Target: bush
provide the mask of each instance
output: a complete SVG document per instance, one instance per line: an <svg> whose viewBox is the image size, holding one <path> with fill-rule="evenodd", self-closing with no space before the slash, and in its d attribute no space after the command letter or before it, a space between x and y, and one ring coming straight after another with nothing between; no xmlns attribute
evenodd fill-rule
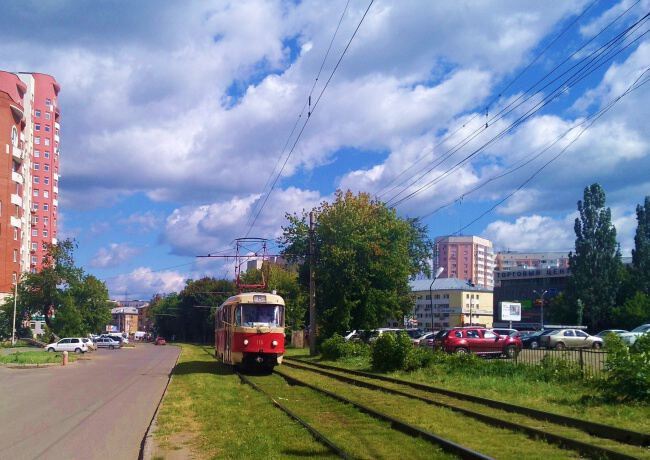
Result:
<svg viewBox="0 0 650 460"><path fill-rule="evenodd" d="M404 370L409 371L416 370L425 367L427 367L434 363L435 359L435 356L433 352L427 349L423 348L413 348L407 355L404 367Z"/></svg>
<svg viewBox="0 0 650 460"><path fill-rule="evenodd" d="M391 333L383 334L377 338L372 347L371 362L373 369L379 371L391 371L401 369L406 369L407 360L410 354L414 353L414 348L409 337L406 333L401 332L396 335Z"/></svg>
<svg viewBox="0 0 650 460"><path fill-rule="evenodd" d="M603 395L606 399L621 401L637 401L650 402L650 334L646 334L638 338L634 346L629 349L619 335L609 334L605 340L608 352L606 365L607 375L600 385Z"/></svg>
<svg viewBox="0 0 650 460"><path fill-rule="evenodd" d="M343 358L359 356L364 356L368 354L368 346L362 343L348 342L341 336L335 333L333 336L323 341L320 346L321 355L323 359L332 360L337 360Z"/></svg>
<svg viewBox="0 0 650 460"><path fill-rule="evenodd" d="M539 366L532 366L532 369L536 371L540 380L547 381L553 381L562 383L566 383L578 381L584 379L584 374L578 363L560 358L554 358L550 355L545 355L540 362Z"/></svg>

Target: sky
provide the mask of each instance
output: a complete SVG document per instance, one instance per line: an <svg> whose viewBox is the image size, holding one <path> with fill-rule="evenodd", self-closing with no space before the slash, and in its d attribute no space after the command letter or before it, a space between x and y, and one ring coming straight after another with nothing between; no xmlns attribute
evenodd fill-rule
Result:
<svg viewBox="0 0 650 460"><path fill-rule="evenodd" d="M634 209L650 191L650 85L642 86L617 100L635 81L644 83L650 61L649 0L483 1L375 0L367 11L369 0L260 1L25 0L1 2L0 11L0 69L49 73L61 84L61 161L59 238L75 238L77 264L106 282L113 299L149 299L152 294L179 291L187 280L206 276L233 277L232 263L195 256L233 250L233 239L247 235L275 240L281 233L286 214L311 209L340 189L366 192L394 207L401 217L421 217L432 237L456 233L491 238L497 250L569 251L574 243L573 223L584 186L597 182L604 186L623 255L630 255L636 223ZM594 113L613 105L592 124Z"/></svg>

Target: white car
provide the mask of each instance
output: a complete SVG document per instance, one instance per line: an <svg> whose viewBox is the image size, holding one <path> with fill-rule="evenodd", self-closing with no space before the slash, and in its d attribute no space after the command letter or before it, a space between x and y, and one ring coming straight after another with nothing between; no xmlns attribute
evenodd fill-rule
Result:
<svg viewBox="0 0 650 460"><path fill-rule="evenodd" d="M63 338L57 342L49 344L44 349L49 352L61 352L65 351L79 353L84 353L88 351L88 347L86 343L84 343L82 338Z"/></svg>
<svg viewBox="0 0 650 460"><path fill-rule="evenodd" d="M629 332L619 334L626 344L630 346L634 344L639 337L645 334L650 333L650 324L644 324L636 328Z"/></svg>
<svg viewBox="0 0 650 460"><path fill-rule="evenodd" d="M93 351L97 350L97 347L95 343L89 338L82 338L82 340L87 346L89 351Z"/></svg>

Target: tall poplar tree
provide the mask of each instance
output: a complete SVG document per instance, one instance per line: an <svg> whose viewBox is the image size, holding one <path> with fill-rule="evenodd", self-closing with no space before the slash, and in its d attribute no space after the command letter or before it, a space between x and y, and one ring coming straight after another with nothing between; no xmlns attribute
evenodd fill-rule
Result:
<svg viewBox="0 0 650 460"><path fill-rule="evenodd" d="M638 224L635 235L635 247L632 251L633 281L636 285L636 289L650 296L650 196L646 196L643 205L637 205L636 211Z"/></svg>
<svg viewBox="0 0 650 460"><path fill-rule="evenodd" d="M621 279L621 271L622 265L620 252L616 239L616 231L611 221L611 210L605 206L606 200L605 192L599 184L593 184L585 188L583 200L577 202L580 216L575 220L575 253L568 254L572 274L567 287L567 299L575 308L577 318L578 299L584 306L584 320L592 331L609 325Z"/></svg>

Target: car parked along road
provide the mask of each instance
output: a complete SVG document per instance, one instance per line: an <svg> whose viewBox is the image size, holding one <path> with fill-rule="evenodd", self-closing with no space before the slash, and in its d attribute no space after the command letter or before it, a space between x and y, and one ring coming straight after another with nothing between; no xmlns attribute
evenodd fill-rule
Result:
<svg viewBox="0 0 650 460"><path fill-rule="evenodd" d="M46 345L45 350L49 352L61 352L65 351L79 353L83 353L88 351L88 346L84 343L82 338L64 338L56 342Z"/></svg>
<svg viewBox="0 0 650 460"><path fill-rule="evenodd" d="M517 337L501 336L485 328L468 327L466 328L453 328L438 334L434 340L434 348L441 349L450 353L474 353L482 355L504 355L510 358L514 358L522 348L521 339Z"/></svg>

